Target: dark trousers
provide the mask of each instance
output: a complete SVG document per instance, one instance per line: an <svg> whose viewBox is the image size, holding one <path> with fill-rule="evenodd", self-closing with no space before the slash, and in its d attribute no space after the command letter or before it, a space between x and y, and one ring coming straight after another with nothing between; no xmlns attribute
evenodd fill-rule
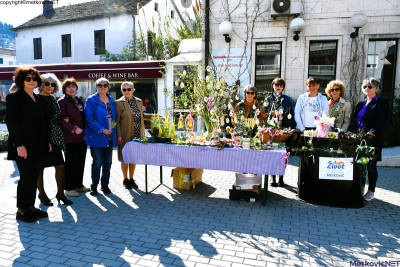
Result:
<svg viewBox="0 0 400 267"><path fill-rule="evenodd" d="M111 141L108 147L90 147L91 154L93 159L92 168L92 183L91 188L96 190L100 180L100 169L101 171L101 187L108 187L110 176L110 171L112 162L112 158L113 146Z"/></svg>
<svg viewBox="0 0 400 267"><path fill-rule="evenodd" d="M43 168L43 163L37 158L29 158L25 159L21 157L16 158L16 162L20 175L20 179L18 183L17 190L17 207L21 209L27 209L34 206L36 197L37 183L40 169Z"/></svg>
<svg viewBox="0 0 400 267"><path fill-rule="evenodd" d="M66 143L65 164L65 175L64 190L74 190L77 188L83 188L83 179L85 163L86 156L87 150L87 146L85 142L78 143Z"/></svg>
<svg viewBox="0 0 400 267"><path fill-rule="evenodd" d="M377 183L378 176L377 167L377 160L374 160L367 163L368 179L369 186L368 189L370 191L375 192L375 188Z"/></svg>

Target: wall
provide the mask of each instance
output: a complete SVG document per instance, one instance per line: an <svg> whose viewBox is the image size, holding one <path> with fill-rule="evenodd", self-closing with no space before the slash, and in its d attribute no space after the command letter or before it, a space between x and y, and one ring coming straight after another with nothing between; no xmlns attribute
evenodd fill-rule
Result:
<svg viewBox="0 0 400 267"><path fill-rule="evenodd" d="M349 35L354 30L349 23L349 17L358 12L364 12L368 17L368 23L361 30L358 40L359 46L365 51L365 58L360 62L362 69L361 78L366 75L366 56L369 39L382 38L395 38L400 42L400 0L387 1L365 0L301 0L302 11L299 17L303 18L306 24L305 29L300 35L300 40L296 42L291 38L295 35L289 29L290 21L295 17L280 17L274 20L271 16L271 0L257 0L253 1L235 0L226 1L210 0L210 37L211 49L226 49L228 54L231 48L245 48L249 51L251 56L243 68L248 67L250 82L254 82L255 76L254 66L255 46L256 42L282 42L282 76L287 82L287 94L296 97L306 91L305 84L308 73L308 62L309 44L311 40L338 40L336 78L344 81L346 85L350 86L348 64L351 57L351 48L352 40ZM231 36L232 40L229 44L225 42L223 37L218 28L220 23L225 20L232 21L234 32ZM397 75L396 86L400 88L400 69L399 60L397 60Z"/></svg>
<svg viewBox="0 0 400 267"><path fill-rule="evenodd" d="M0 53L0 58L4 59L3 60L3 64L0 63L0 66L7 66L16 64L16 58L15 56L5 55Z"/></svg>

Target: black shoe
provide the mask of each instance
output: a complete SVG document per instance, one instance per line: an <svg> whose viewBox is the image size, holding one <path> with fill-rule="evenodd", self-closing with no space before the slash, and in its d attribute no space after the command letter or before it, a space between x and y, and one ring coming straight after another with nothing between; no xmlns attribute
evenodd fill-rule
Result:
<svg viewBox="0 0 400 267"><path fill-rule="evenodd" d="M103 190L103 193L107 194L111 194L111 191L107 185L106 187L102 187L101 190L102 192Z"/></svg>
<svg viewBox="0 0 400 267"><path fill-rule="evenodd" d="M278 187L278 183L276 183L276 176L274 175L270 176L272 177L272 183L271 181L270 186L274 187Z"/></svg>
<svg viewBox="0 0 400 267"><path fill-rule="evenodd" d="M44 200L40 197L40 194L38 194L38 199L40 200L41 204L43 204L45 206L53 206L53 204L50 199Z"/></svg>
<svg viewBox="0 0 400 267"><path fill-rule="evenodd" d="M137 190L138 186L136 183L134 179L129 179L129 182L132 188L136 188Z"/></svg>
<svg viewBox="0 0 400 267"><path fill-rule="evenodd" d="M98 193L97 189L93 189L92 187L90 194L90 195L94 196L98 194Z"/></svg>
<svg viewBox="0 0 400 267"><path fill-rule="evenodd" d="M64 205L71 205L74 203L70 200L64 195L64 198L61 198L57 192L56 197L56 198L58 202L59 205L61 200L63 204Z"/></svg>
<svg viewBox="0 0 400 267"><path fill-rule="evenodd" d="M18 212L16 214L16 219L19 220L26 222L36 222L37 220L37 218L33 212L29 211L25 211L25 212L26 213L22 214Z"/></svg>
<svg viewBox="0 0 400 267"><path fill-rule="evenodd" d="M279 176L279 181L278 186L281 187L285 187L285 185L283 181L283 176Z"/></svg>
<svg viewBox="0 0 400 267"><path fill-rule="evenodd" d="M46 218L48 217L48 213L39 209L35 208L35 210L34 214L36 217L37 218Z"/></svg>
<svg viewBox="0 0 400 267"><path fill-rule="evenodd" d="M130 181L132 180L124 179L123 184L123 186L127 189L131 189L132 187L131 182Z"/></svg>

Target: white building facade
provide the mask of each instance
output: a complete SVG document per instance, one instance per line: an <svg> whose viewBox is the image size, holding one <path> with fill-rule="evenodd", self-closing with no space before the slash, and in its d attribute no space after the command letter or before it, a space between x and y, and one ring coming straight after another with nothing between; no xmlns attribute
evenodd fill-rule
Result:
<svg viewBox="0 0 400 267"><path fill-rule="evenodd" d="M286 94L295 98L306 91L305 81L311 76L317 77L321 82L320 92L323 92L328 81L337 79L344 81L347 88L347 98L361 98L361 81L369 75L381 80L384 91L392 91L399 96L400 80L400 55L399 51L400 31L400 1L350 0L261 0L246 2L238 0L222 1L210 0L210 54L215 65L222 70L231 72L234 79L241 80L256 86L263 94L271 91L271 81L278 76L286 80ZM350 25L350 20L353 15L361 12L367 15L367 24L359 30L359 36L353 39L349 35L356 30ZM293 32L290 27L291 22L295 17L304 19L305 27L299 34L299 40L295 42ZM228 44L219 29L222 21L230 21L234 29L230 36L232 41Z"/></svg>

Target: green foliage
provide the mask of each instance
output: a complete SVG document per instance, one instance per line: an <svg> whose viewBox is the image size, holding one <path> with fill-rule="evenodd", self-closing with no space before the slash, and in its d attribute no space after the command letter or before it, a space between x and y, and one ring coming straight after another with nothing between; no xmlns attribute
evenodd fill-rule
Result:
<svg viewBox="0 0 400 267"><path fill-rule="evenodd" d="M8 131L4 131L0 130L0 151L5 151L7 150L8 142L8 135L9 135Z"/></svg>

